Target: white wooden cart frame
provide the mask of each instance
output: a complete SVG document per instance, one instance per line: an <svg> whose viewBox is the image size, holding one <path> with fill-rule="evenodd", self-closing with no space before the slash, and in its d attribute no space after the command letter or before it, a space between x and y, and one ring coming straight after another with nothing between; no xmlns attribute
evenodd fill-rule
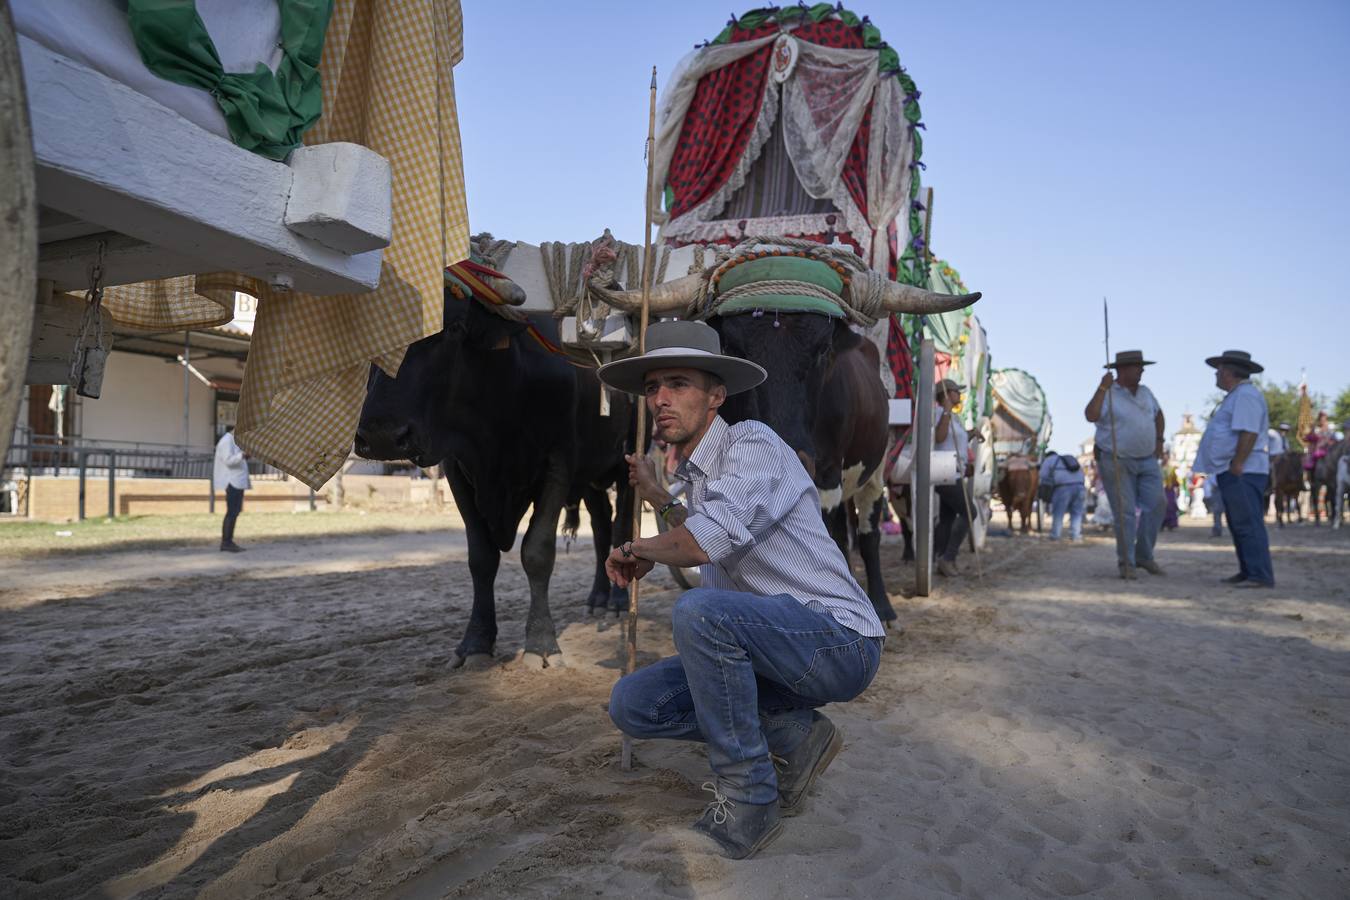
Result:
<svg viewBox="0 0 1350 900"><path fill-rule="evenodd" d="M105 286L214 271L233 271L260 278L278 289L325 295L368 292L378 285L383 249L389 245L392 217L389 161L365 147L342 143L299 148L284 164L248 152L122 83L15 32L7 0L0 0L0 221L0 432L1 452L7 448L27 368L31 337L45 326L33 313L38 294L85 291L92 266L102 251Z"/></svg>

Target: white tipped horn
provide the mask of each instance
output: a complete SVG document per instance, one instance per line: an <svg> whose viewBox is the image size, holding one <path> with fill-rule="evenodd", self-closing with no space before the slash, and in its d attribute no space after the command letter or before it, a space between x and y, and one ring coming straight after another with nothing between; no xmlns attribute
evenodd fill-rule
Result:
<svg viewBox="0 0 1350 900"><path fill-rule="evenodd" d="M889 280L884 290L882 300L884 308L893 313L928 314L937 314L959 309L972 305L982 297L980 292L961 295L949 295L935 292Z"/></svg>
<svg viewBox="0 0 1350 900"><path fill-rule="evenodd" d="M651 314L669 314L686 311L698 296L705 279L704 274L696 273L652 287L649 299ZM593 284L589 288L608 304L628 312L640 312L642 304L642 290L612 290Z"/></svg>
<svg viewBox="0 0 1350 900"><path fill-rule="evenodd" d="M483 282L495 292L506 303L513 306L518 306L524 303L527 295L523 288L509 278L480 275Z"/></svg>

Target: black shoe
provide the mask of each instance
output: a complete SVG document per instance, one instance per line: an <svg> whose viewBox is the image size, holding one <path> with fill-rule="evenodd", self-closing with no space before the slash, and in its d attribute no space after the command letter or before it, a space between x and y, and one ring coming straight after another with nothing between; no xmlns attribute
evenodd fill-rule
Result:
<svg viewBox="0 0 1350 900"><path fill-rule="evenodd" d="M1236 584L1240 588L1252 588L1269 589L1275 586L1273 582L1260 581L1253 579L1248 579Z"/></svg>
<svg viewBox="0 0 1350 900"><path fill-rule="evenodd" d="M702 787L715 795L702 815L693 825L693 829L710 837L720 846L727 857L733 859L747 858L772 842L781 832L782 824L779 820L779 804L777 800L768 804L752 804L735 801L722 794L715 783L707 782Z"/></svg>
<svg viewBox="0 0 1350 900"><path fill-rule="evenodd" d="M223 542L220 547L220 552L229 552L234 553L245 552L246 549L232 542Z"/></svg>
<svg viewBox="0 0 1350 900"><path fill-rule="evenodd" d="M813 710L813 722L808 736L796 749L782 757L775 757L779 789L779 803L782 816L793 816L803 811L808 791L815 781L827 768L842 749L844 743L842 733L828 718Z"/></svg>
<svg viewBox="0 0 1350 900"><path fill-rule="evenodd" d="M1231 584L1238 584L1246 581L1248 577L1240 573L1220 580L1222 583Z"/></svg>

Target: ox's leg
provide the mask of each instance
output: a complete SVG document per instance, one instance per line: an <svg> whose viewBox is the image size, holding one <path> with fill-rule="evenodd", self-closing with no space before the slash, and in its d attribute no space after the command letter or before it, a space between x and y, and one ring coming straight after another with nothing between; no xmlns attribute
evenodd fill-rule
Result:
<svg viewBox="0 0 1350 900"><path fill-rule="evenodd" d="M556 556L556 538L559 519L566 497L568 485L567 468L559 453L549 459L549 468L534 504L534 511L521 546L521 561L529 583L531 599L526 625L524 650L527 662L532 655L543 665L561 665L560 651L549 606L548 591Z"/></svg>
<svg viewBox="0 0 1350 900"><path fill-rule="evenodd" d="M880 532L879 527L884 497L876 496L872 501L868 510L859 510L860 522L857 537L858 547L866 572L868 596L883 623L894 621L897 617L884 584L880 561Z"/></svg>
<svg viewBox="0 0 1350 900"><path fill-rule="evenodd" d="M611 585L605 572L604 563L613 545L614 532L613 514L607 490L587 485L583 498L591 521L597 565L592 587L586 602L588 615L603 614L608 604Z"/></svg>
<svg viewBox="0 0 1350 900"><path fill-rule="evenodd" d="M903 543L902 561L911 562L915 559L914 553L913 528L911 514L912 507L909 500L909 487L906 486L898 490L891 490L891 497L892 507L900 524Z"/></svg>
<svg viewBox="0 0 1350 900"><path fill-rule="evenodd" d="M494 586L501 554L492 540L489 527L477 510L474 494L459 472L458 465L448 460L443 466L457 507L465 524L468 544L469 567L473 586L473 604L469 622L464 635L455 652L455 667L463 665L468 658L475 656L492 656L497 635Z"/></svg>

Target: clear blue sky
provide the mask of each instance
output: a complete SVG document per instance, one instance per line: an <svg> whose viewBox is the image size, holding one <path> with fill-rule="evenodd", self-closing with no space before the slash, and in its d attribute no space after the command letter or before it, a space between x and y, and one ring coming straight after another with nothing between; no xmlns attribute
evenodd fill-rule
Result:
<svg viewBox="0 0 1350 900"><path fill-rule="evenodd" d="M927 184L935 188L933 245L984 298L978 306L996 366L1027 368L1046 388L1056 422L1054 446L1063 450L1091 434L1080 413L1102 371L1101 297L1112 303L1112 349L1142 348L1157 363L1144 376L1165 408L1171 432L1183 411L1204 412L1215 388L1202 358L1230 347L1249 349L1275 381L1296 381L1305 367L1312 389L1332 395L1350 384L1346 305L1350 298L1350 4L1342 0L1098 4L1077 2L858 2L848 8L871 17L922 90ZM682 55L746 9L722 0L667 3L464 1L466 55L456 74L472 228L519 240L584 240L609 227L622 239L641 242L648 85L652 64L661 83Z"/></svg>

